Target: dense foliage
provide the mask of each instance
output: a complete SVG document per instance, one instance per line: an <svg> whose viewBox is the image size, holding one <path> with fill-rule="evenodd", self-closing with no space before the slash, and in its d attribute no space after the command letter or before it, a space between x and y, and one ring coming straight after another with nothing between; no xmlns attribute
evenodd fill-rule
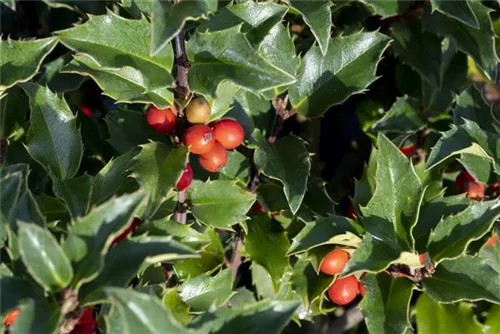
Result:
<svg viewBox="0 0 500 334"><path fill-rule="evenodd" d="M500 333L500 199L500 84L496 83L499 59L500 14L498 1L460 0L346 0L222 1L213 0L29 1L1 0L0 98L0 248L0 312L3 319L2 331L13 333L351 333Z"/></svg>

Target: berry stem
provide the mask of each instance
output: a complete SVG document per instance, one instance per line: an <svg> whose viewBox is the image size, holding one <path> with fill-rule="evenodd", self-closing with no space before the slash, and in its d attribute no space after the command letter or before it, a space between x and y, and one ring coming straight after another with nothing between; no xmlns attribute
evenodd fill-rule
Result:
<svg viewBox="0 0 500 334"><path fill-rule="evenodd" d="M175 215L175 221L179 223L184 224L186 223L186 209L184 204L186 199L186 190L182 190L177 192L177 202L174 217Z"/></svg>

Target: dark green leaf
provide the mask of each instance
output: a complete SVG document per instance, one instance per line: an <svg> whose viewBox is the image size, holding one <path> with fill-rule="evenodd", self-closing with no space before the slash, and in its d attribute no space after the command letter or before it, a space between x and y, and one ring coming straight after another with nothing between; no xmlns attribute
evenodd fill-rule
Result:
<svg viewBox="0 0 500 334"><path fill-rule="evenodd" d="M7 7L14 11L16 10L16 0L1 0L0 3L5 5Z"/></svg>
<svg viewBox="0 0 500 334"><path fill-rule="evenodd" d="M459 0L455 1L439 0L431 0L432 7L433 11L436 10L441 13L445 15L449 16L475 29L479 29L480 27L478 20L476 16L472 10L469 4L469 0Z"/></svg>
<svg viewBox="0 0 500 334"><path fill-rule="evenodd" d="M176 321L170 312L164 307L159 299L153 296L128 290L116 288L106 288L106 294L111 298L113 306L118 309L123 326L119 332L110 331L109 333L122 333L126 334L141 333L162 333L166 332L174 334L180 334L189 333L189 331ZM116 326L108 329L118 329ZM143 310L147 310L146 314Z"/></svg>
<svg viewBox="0 0 500 334"><path fill-rule="evenodd" d="M91 176L87 174L71 179L61 180L56 177L52 177L54 194L63 201L65 202L72 217L74 220L78 217L83 216L87 213L89 209L93 186L93 180Z"/></svg>
<svg viewBox="0 0 500 334"><path fill-rule="evenodd" d="M233 225L238 224L244 221L245 215L249 210L255 201L255 195L242 189L232 181L227 181L217 180L215 181L209 181L198 186L194 189L191 195L192 207L192 213L198 220L206 225L225 229L229 229Z"/></svg>
<svg viewBox="0 0 500 334"><path fill-rule="evenodd" d="M16 86L10 88L8 92L0 98L0 138L8 139L11 137L15 137L22 131L29 108L28 101L22 89Z"/></svg>
<svg viewBox="0 0 500 334"><path fill-rule="evenodd" d="M246 138L250 138L255 129L262 131L263 135L267 135L274 119L273 113L269 112L271 108L271 103L263 98L245 90L241 89L234 95L234 104L232 110L227 115L240 123L244 130Z"/></svg>
<svg viewBox="0 0 500 334"><path fill-rule="evenodd" d="M183 172L188 158L188 147L186 146L173 149L162 143L153 142L141 146L141 150L135 157L131 167L132 177L138 180L142 187L149 195L149 199L145 214L147 218L152 217L164 200L168 192L173 189Z"/></svg>
<svg viewBox="0 0 500 334"><path fill-rule="evenodd" d="M408 1L394 0L362 0L362 2L368 6L375 14L380 16L384 18L395 16L404 12L408 8L410 3Z"/></svg>
<svg viewBox="0 0 500 334"><path fill-rule="evenodd" d="M425 170L425 161L421 160L416 164L414 165L415 171L421 182L422 187L426 189L424 194L423 203L427 202L438 197L442 197L445 191L443 188L443 177L442 173L439 169Z"/></svg>
<svg viewBox="0 0 500 334"><path fill-rule="evenodd" d="M15 219L16 209L19 198L21 195L22 186L24 181L23 176L21 172L17 172L9 174L2 177L0 181L0 188L2 191L2 196L0 196L0 206L1 224L9 224L11 229L15 231L17 230L17 226L15 224Z"/></svg>
<svg viewBox="0 0 500 334"><path fill-rule="evenodd" d="M456 126L464 123L463 119L467 119L475 122L483 129L490 132L498 132L500 129L500 121L494 116L492 106L485 101L479 89L475 85L470 85L467 89L458 96L456 108L453 112L453 122Z"/></svg>
<svg viewBox="0 0 500 334"><path fill-rule="evenodd" d="M353 204L357 207L362 206L366 206L373 195L375 191L376 187L376 180L377 160L378 150L373 146L368 163L365 167L362 175L361 179L355 181L355 188L353 200Z"/></svg>
<svg viewBox="0 0 500 334"><path fill-rule="evenodd" d="M483 258L486 263L497 272L500 274L500 242L496 242L492 245L487 247L484 247L480 250L479 255L482 259Z"/></svg>
<svg viewBox="0 0 500 334"><path fill-rule="evenodd" d="M77 288L83 284L95 278L102 269L105 255L113 239L125 230L127 225L131 223L134 214L145 198L144 193L139 192L128 195L113 198L91 211L87 216L80 218L69 228L67 237L63 245L63 249L72 263L75 274L73 281L72 286Z"/></svg>
<svg viewBox="0 0 500 334"><path fill-rule="evenodd" d="M372 126L372 130L378 132L405 133L413 133L421 129L425 126L422 115L417 102L412 98L405 96L397 99L389 110L384 114L383 118L378 121Z"/></svg>
<svg viewBox="0 0 500 334"><path fill-rule="evenodd" d="M226 164L223 168L218 174L219 179L224 180L235 180L245 185L249 183L250 174L251 170L250 164L247 157L241 153L235 150L230 150L232 151L227 151L228 160Z"/></svg>
<svg viewBox="0 0 500 334"><path fill-rule="evenodd" d="M27 134L27 148L30 156L47 170L51 172L60 179L70 178L75 175L78 170L83 153L83 148L81 136L76 124L76 118L69 108L65 100L60 98L48 89L36 84L26 83L21 86L29 97L31 113L30 122L30 127Z"/></svg>
<svg viewBox="0 0 500 334"><path fill-rule="evenodd" d="M201 275L186 280L179 288L179 295L182 300L196 311L206 311L213 305L219 307L225 303L233 294L232 287L233 283L232 274L230 269L227 269L220 272L215 276L213 277Z"/></svg>
<svg viewBox="0 0 500 334"><path fill-rule="evenodd" d="M209 103L211 107L211 113L209 121L213 121L221 118L228 112L232 109L233 105L233 99L234 95L238 92L239 86L230 81L223 81L217 88L215 96L207 95L204 96Z"/></svg>
<svg viewBox="0 0 500 334"><path fill-rule="evenodd" d="M435 272L432 277L424 280L423 285L424 291L435 301L441 303L453 303L459 301L466 301L487 300L494 303L500 304L500 291L497 286L500 286L500 275L483 261L478 257L474 257L465 255L453 260L445 260L437 267Z"/></svg>
<svg viewBox="0 0 500 334"><path fill-rule="evenodd" d="M278 287L285 270L289 265L289 260L286 256L290 243L284 230L280 224L272 219L267 214L253 215L251 220L247 222L248 232L245 238L245 252L252 261L261 265L270 273L276 287Z"/></svg>
<svg viewBox="0 0 500 334"><path fill-rule="evenodd" d="M240 30L240 26L215 32L197 33L189 40L187 50L189 59L192 63L189 73L189 85L192 90L205 95L215 95L218 86L222 81L227 80L256 93L277 87L288 85L296 82L294 77L269 63L253 49L246 36Z"/></svg>
<svg viewBox="0 0 500 334"><path fill-rule="evenodd" d="M409 319L409 309L413 288L413 284L410 280L403 278L393 278L383 273L376 275L369 274L362 280L366 287L366 294L360 303L360 307L365 317L366 324L370 333L406 333L406 330L411 327Z"/></svg>
<svg viewBox="0 0 500 334"><path fill-rule="evenodd" d="M41 214L46 218L47 222L62 221L69 221L70 217L66 207L60 200L55 197L50 196L46 195L42 195L35 198L40 208Z"/></svg>
<svg viewBox="0 0 500 334"><path fill-rule="evenodd" d="M68 286L73 277L73 271L70 262L52 234L47 230L37 225L23 223L19 223L19 251L22 259L28 271L36 282L42 286L45 290L54 291Z"/></svg>
<svg viewBox="0 0 500 334"><path fill-rule="evenodd" d="M358 33L347 36L337 36L329 41L327 53L323 56L318 46L312 46L303 58L297 77L298 82L289 91L290 101L293 107L302 115L312 117L321 115L331 106L342 103L351 95L365 91L369 84L376 80L375 71L382 54L389 44L390 38L377 32L368 32L366 33Z"/></svg>
<svg viewBox="0 0 500 334"><path fill-rule="evenodd" d="M196 256L195 252L188 247L181 244L169 237L164 237L153 236L129 239L125 239L109 250L104 259L104 266L98 277L90 282L82 286L79 292L79 298L83 304L93 304L105 300L104 289L108 287L125 287L139 270L143 263L153 263L169 261Z"/></svg>
<svg viewBox="0 0 500 334"><path fill-rule="evenodd" d="M315 177L308 180L307 190L303 200L302 205L299 211L299 215L305 218L303 212L307 211L307 215L311 215L307 221L310 221L314 219L313 217L319 218L320 217L326 217L335 214L334 202L330 197L325 187L327 184L322 178Z"/></svg>
<svg viewBox="0 0 500 334"><path fill-rule="evenodd" d="M41 288L33 283L33 281L17 277L11 277L5 276L0 278L0 291L3 291L0 295L0 312L3 317L8 311L13 309L17 307L22 302L28 299L41 299L43 296L43 292Z"/></svg>
<svg viewBox="0 0 500 334"><path fill-rule="evenodd" d="M50 304L44 301L42 302L38 300L27 300L20 308L20 313L14 324L12 326L10 333L14 334L35 333L56 333L60 325L62 318L61 308L58 305Z"/></svg>
<svg viewBox="0 0 500 334"><path fill-rule="evenodd" d="M59 40L54 37L23 41L14 41L9 38L6 40L2 39L0 46L0 75L1 79L0 88L0 96L4 93L6 89L13 86L18 83L28 81L37 73L44 58L53 50Z"/></svg>
<svg viewBox="0 0 500 334"><path fill-rule="evenodd" d="M327 218L320 218L313 222L306 223L304 228L293 238L292 244L288 250L288 255L290 255L309 250L315 247L328 244L338 244L350 246L358 246L360 243L360 239L356 235L362 234L362 227L347 217L333 215Z"/></svg>
<svg viewBox="0 0 500 334"><path fill-rule="evenodd" d="M301 14L305 22L311 30L317 41L322 54L325 55L327 54L329 38L330 38L330 32L332 25L332 16L330 8L331 4L332 3L328 0L308 1L294 0L290 0L290 5Z"/></svg>
<svg viewBox="0 0 500 334"><path fill-rule="evenodd" d="M479 24L479 28L477 29L454 19L446 16L436 11L431 14L428 10L423 17L423 23L424 29L443 36L448 37L454 42L459 49L473 58L476 63L485 73L491 79L495 78L496 65L498 61L494 46L494 32L493 34L491 19L489 15L490 9L479 2L472 1L468 3Z"/></svg>
<svg viewBox="0 0 500 334"><path fill-rule="evenodd" d="M283 184L285 195L288 201L291 211L295 214L298 210L304 197L307 187L308 176L311 165L308 152L304 142L300 138L293 136L288 136L278 139L274 144L270 144L265 140L261 134L256 132L254 135L258 142L258 146L254 154L254 160L257 167L263 174L279 181Z"/></svg>

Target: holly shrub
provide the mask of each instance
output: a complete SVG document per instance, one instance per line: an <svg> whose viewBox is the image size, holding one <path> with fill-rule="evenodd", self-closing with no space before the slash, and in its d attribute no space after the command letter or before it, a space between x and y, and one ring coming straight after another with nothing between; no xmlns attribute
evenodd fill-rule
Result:
<svg viewBox="0 0 500 334"><path fill-rule="evenodd" d="M498 1L460 0L295 0L265 1L213 0L29 1L1 0L0 103L0 213L0 309L3 333L230 333L500 333L500 197L500 84L496 82L499 66L500 7Z"/></svg>

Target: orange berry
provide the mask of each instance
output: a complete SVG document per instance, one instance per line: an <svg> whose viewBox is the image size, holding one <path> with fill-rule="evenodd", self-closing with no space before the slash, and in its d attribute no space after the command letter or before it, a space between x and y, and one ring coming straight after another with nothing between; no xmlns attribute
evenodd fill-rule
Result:
<svg viewBox="0 0 500 334"><path fill-rule="evenodd" d="M210 172L217 172L221 170L226 164L228 159L226 150L220 143L216 142L211 151L199 156L199 161L201 166L206 170Z"/></svg>
<svg viewBox="0 0 500 334"><path fill-rule="evenodd" d="M9 326L13 325L16 320L20 314L20 310L16 310L9 311L5 317L4 318L3 322L5 326Z"/></svg>
<svg viewBox="0 0 500 334"><path fill-rule="evenodd" d="M214 134L215 140L219 142L224 148L229 149L233 149L239 146L243 142L245 134L243 129L239 123L234 120L230 119L224 119L216 122L213 127Z"/></svg>
<svg viewBox="0 0 500 334"><path fill-rule="evenodd" d="M152 105L149 108L147 114L147 119L149 126L153 128L157 132L163 134L167 134L175 129L176 121L176 116L173 110L173 107L169 107L165 109L159 109Z"/></svg>
<svg viewBox="0 0 500 334"><path fill-rule="evenodd" d="M204 154L209 152L214 148L215 142L212 129L206 125L202 124L197 124L199 125L194 125L187 129L184 135L184 144L189 147L190 152L196 154Z"/></svg>
<svg viewBox="0 0 500 334"><path fill-rule="evenodd" d="M326 274L331 275L335 275L341 273L349 259L349 253L344 250L340 249L335 249L330 252L325 256L321 262L319 267L320 271Z"/></svg>
<svg viewBox="0 0 500 334"><path fill-rule="evenodd" d="M359 286L358 281L355 276L351 275L343 278L338 279L332 284L328 290L328 295L331 301L339 305L346 305L353 301L357 295Z"/></svg>

